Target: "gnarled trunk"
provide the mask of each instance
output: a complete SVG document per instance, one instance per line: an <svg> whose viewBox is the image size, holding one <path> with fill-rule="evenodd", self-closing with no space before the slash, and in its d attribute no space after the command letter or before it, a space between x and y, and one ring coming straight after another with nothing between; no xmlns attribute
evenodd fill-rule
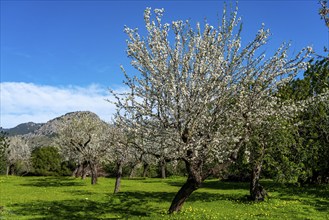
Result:
<svg viewBox="0 0 329 220"><path fill-rule="evenodd" d="M160 161L160 166L161 178L164 179L166 178L166 162L164 159Z"/></svg>
<svg viewBox="0 0 329 220"><path fill-rule="evenodd" d="M97 184L98 176L97 168L97 164L93 162L88 163L90 164L91 174L91 183L92 185Z"/></svg>
<svg viewBox="0 0 329 220"><path fill-rule="evenodd" d="M261 171L262 164L255 164L252 171L250 186L250 196L253 201L264 201L265 197L266 197L267 193L263 187L263 186L260 185L259 180L260 175Z"/></svg>
<svg viewBox="0 0 329 220"><path fill-rule="evenodd" d="M79 163L77 167L75 169L72 174L73 177L77 178L81 176L82 176L82 171L83 167L81 163Z"/></svg>
<svg viewBox="0 0 329 220"><path fill-rule="evenodd" d="M14 164L13 164L12 163L9 167L9 175L15 175L15 169L16 171L15 166Z"/></svg>
<svg viewBox="0 0 329 220"><path fill-rule="evenodd" d="M148 168L149 168L149 164L148 163L144 163L143 166L143 172L142 176L145 177L147 176Z"/></svg>
<svg viewBox="0 0 329 220"><path fill-rule="evenodd" d="M250 190L250 196L251 200L256 201L264 201L267 194L266 190L260 185L259 180L261 172L262 165L264 157L265 152L265 148L263 144L260 144L259 148L254 152L253 159L253 166L251 175Z"/></svg>
<svg viewBox="0 0 329 220"><path fill-rule="evenodd" d="M129 178L131 178L135 177L136 169L138 168L139 162L134 164L133 164L132 168L130 172Z"/></svg>
<svg viewBox="0 0 329 220"><path fill-rule="evenodd" d="M187 172L188 170L188 178L186 182L181 188L175 196L168 211L169 215L170 214L174 212L180 211L183 205L189 196L196 190L200 187L204 179L203 180L202 173L202 163L198 163L192 164L188 161L185 161Z"/></svg>
<svg viewBox="0 0 329 220"><path fill-rule="evenodd" d="M117 164L117 168L116 181L115 183L114 194L119 192L121 183L122 171L123 167L123 163L122 161L118 161Z"/></svg>
<svg viewBox="0 0 329 220"><path fill-rule="evenodd" d="M81 179L85 180L87 175L87 171L88 165L89 165L87 161L85 161L84 163L83 161L81 175Z"/></svg>
<svg viewBox="0 0 329 220"><path fill-rule="evenodd" d="M196 190L200 187L202 182L190 176L189 176L186 182L181 188L175 196L168 211L170 214L174 212L180 211L187 198Z"/></svg>

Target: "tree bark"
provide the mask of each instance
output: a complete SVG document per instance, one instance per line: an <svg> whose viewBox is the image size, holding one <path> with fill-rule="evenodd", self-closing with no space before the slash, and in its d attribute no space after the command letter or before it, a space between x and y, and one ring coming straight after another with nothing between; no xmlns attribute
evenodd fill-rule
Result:
<svg viewBox="0 0 329 220"><path fill-rule="evenodd" d="M117 164L117 170L116 179L114 191L114 194L118 193L120 191L121 179L122 175L123 163L122 161L118 161Z"/></svg>
<svg viewBox="0 0 329 220"><path fill-rule="evenodd" d="M265 198L267 194L264 188L260 185L259 180L260 175L261 171L261 164L255 164L253 168L251 177L250 192L251 199L254 201L264 201Z"/></svg>
<svg viewBox="0 0 329 220"><path fill-rule="evenodd" d="M9 175L15 175L15 165L13 164L12 163L9 167Z"/></svg>
<svg viewBox="0 0 329 220"><path fill-rule="evenodd" d="M147 176L148 168L149 168L149 164L148 163L144 163L143 166L143 172L142 176L145 177Z"/></svg>
<svg viewBox="0 0 329 220"><path fill-rule="evenodd" d="M70 176L77 178L77 173L79 168L79 164L72 173L72 175Z"/></svg>
<svg viewBox="0 0 329 220"><path fill-rule="evenodd" d="M161 177L163 179L167 178L166 177L166 164L165 160L161 160L160 163Z"/></svg>
<svg viewBox="0 0 329 220"><path fill-rule="evenodd" d="M97 166L96 163L92 162L88 163L90 164L91 174L91 184L93 185L97 184L98 176L97 170Z"/></svg>
<svg viewBox="0 0 329 220"><path fill-rule="evenodd" d="M264 146L261 146L260 150L260 152L256 152L253 159L253 166L251 175L250 190L250 196L251 200L256 201L264 201L266 196L267 196L267 193L263 186L260 185L259 180L261 172L262 165L264 156L265 150Z"/></svg>
<svg viewBox="0 0 329 220"><path fill-rule="evenodd" d="M77 178L81 176L82 176L82 166L80 162L74 171L73 170L72 177L73 177Z"/></svg>
<svg viewBox="0 0 329 220"><path fill-rule="evenodd" d="M130 178L131 178L135 177L135 173L138 165L140 164L138 163L134 163L136 164L133 164L129 177Z"/></svg>
<svg viewBox="0 0 329 220"><path fill-rule="evenodd" d="M201 170L202 170L201 163L199 163L196 165L194 165L187 161L185 161L186 167L189 174L186 182L181 188L175 196L168 211L169 214L180 211L183 205L190 195L201 186L203 180Z"/></svg>
<svg viewBox="0 0 329 220"><path fill-rule="evenodd" d="M194 191L201 187L202 182L211 175L215 173L215 170L220 170L237 160L237 155L234 151L227 160L221 165L217 169L213 168L208 170L203 170L203 160L193 160L183 159L185 163L186 169L188 173L188 178L185 184L181 188L175 196L168 211L169 214L180 211L182 207L185 202ZM192 159L193 154L192 151L187 151L187 158ZM243 142L242 138L237 145L237 151Z"/></svg>
<svg viewBox="0 0 329 220"><path fill-rule="evenodd" d="M82 165L81 178L83 180L85 180L87 175L87 171L88 165L89 165L87 161L85 161L85 163L84 161Z"/></svg>

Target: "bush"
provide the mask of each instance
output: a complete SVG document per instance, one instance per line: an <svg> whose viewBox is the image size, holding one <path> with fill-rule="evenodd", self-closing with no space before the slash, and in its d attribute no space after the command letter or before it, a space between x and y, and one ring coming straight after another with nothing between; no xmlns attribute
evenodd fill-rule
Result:
<svg viewBox="0 0 329 220"><path fill-rule="evenodd" d="M46 176L57 175L61 175L62 171L61 164L61 157L58 151L55 147L43 147L35 149L32 153L32 163L34 170L33 174L37 175Z"/></svg>
<svg viewBox="0 0 329 220"><path fill-rule="evenodd" d="M64 176L71 176L76 167L76 164L74 162L70 161L65 161L61 163L61 170L59 174L59 175Z"/></svg>
<svg viewBox="0 0 329 220"><path fill-rule="evenodd" d="M9 143L7 135L5 132L1 131L0 134L0 174L5 174L6 172L6 165L7 167L6 160L6 153L8 146L9 148Z"/></svg>

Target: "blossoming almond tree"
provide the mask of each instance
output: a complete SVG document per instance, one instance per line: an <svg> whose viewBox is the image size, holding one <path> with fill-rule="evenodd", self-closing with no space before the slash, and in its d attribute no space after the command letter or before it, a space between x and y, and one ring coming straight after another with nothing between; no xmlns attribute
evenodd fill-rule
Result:
<svg viewBox="0 0 329 220"><path fill-rule="evenodd" d="M5 152L5 156L7 164L7 168L6 172L7 176L8 174L15 175L18 163L20 163L23 171L27 173L29 170L31 166L30 161L31 153L32 151L31 146L28 145L28 141L23 136L17 135L15 136L9 137L8 140L9 145L6 149Z"/></svg>
<svg viewBox="0 0 329 220"><path fill-rule="evenodd" d="M241 23L237 16L237 9L228 15L224 8L224 13L221 24L216 28L206 23L203 28L198 22L194 30L188 21L175 21L170 24L162 24L163 9L154 9L155 19L151 19L151 9L147 8L144 14L147 36L142 38L136 29L125 28L128 38L128 55L132 60L131 64L140 72L131 78L123 69L126 78L126 85L132 90L123 96L116 95L117 99L118 114L124 124L137 135L142 136L150 142L155 142L154 146L166 148L171 157L184 161L188 175L186 182L175 196L169 209L169 213L179 211L186 200L215 169L206 167L207 163L215 161L222 164L229 163L236 159L236 153L242 144L248 140L254 126L261 123L270 115L280 114L295 111L295 108L286 107L285 103L279 103L273 95L278 86L285 84L300 68L304 67L303 60L308 52L304 49L293 59L287 59L288 46L283 44L272 57L266 59L263 53L258 52L259 48L267 42L270 32L262 26L253 40L244 47L241 46L241 28L235 29Z"/></svg>
<svg viewBox="0 0 329 220"><path fill-rule="evenodd" d="M114 190L114 194L119 192L120 190L121 180L123 171L123 167L130 159L130 148L131 150L130 143L130 138L129 132L127 132L121 127L117 126L117 122L110 124L110 127L109 132L111 149L110 154L110 158L116 165L116 180Z"/></svg>
<svg viewBox="0 0 329 220"><path fill-rule="evenodd" d="M109 150L111 149L108 138L109 125L99 119L97 115L87 112L79 112L77 115L71 118L66 122L65 121L59 129L57 142L61 148L61 152L70 152L77 155L77 158L79 158L83 161L82 163L90 167L92 177L91 180L91 184L96 184L98 175L97 172L97 168L101 161L105 159L108 155Z"/></svg>

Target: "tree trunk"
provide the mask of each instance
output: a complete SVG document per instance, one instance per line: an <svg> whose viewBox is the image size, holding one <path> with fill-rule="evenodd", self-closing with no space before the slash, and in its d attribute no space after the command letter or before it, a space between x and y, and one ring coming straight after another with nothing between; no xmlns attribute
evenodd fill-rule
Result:
<svg viewBox="0 0 329 220"><path fill-rule="evenodd" d="M13 164L12 163L9 167L9 175L15 175L15 165Z"/></svg>
<svg viewBox="0 0 329 220"><path fill-rule="evenodd" d="M79 167L78 165L72 173L71 177L73 177L77 178L77 174Z"/></svg>
<svg viewBox="0 0 329 220"><path fill-rule="evenodd" d="M82 174L82 165L79 163L75 170L73 171L72 176L73 177L77 178L81 176Z"/></svg>
<svg viewBox="0 0 329 220"><path fill-rule="evenodd" d="M135 163L132 167L129 177L130 178L131 178L135 177L135 173L138 165L139 165L139 163Z"/></svg>
<svg viewBox="0 0 329 220"><path fill-rule="evenodd" d="M196 190L201 186L203 179L201 174L202 170L202 166L201 163L199 163L193 167L191 163L185 160L186 168L189 174L188 178L186 182L181 188L175 196L168 211L169 214L180 211L187 198Z"/></svg>
<svg viewBox="0 0 329 220"><path fill-rule="evenodd" d="M250 190L250 196L251 200L256 201L264 201L264 200L267 195L267 193L265 189L260 185L259 180L261 172L262 165L265 151L265 147L263 146L262 145L258 152L255 153L253 160L253 166L251 175Z"/></svg>
<svg viewBox="0 0 329 220"><path fill-rule="evenodd" d="M91 176L91 183L92 185L97 184L98 176L97 170L97 166L96 163L92 162L90 162Z"/></svg>
<svg viewBox="0 0 329 220"><path fill-rule="evenodd" d="M260 185L259 180L260 175L261 171L261 164L255 164L252 171L250 187L250 195L252 200L255 201L264 201L265 198L267 194L264 188Z"/></svg>
<svg viewBox="0 0 329 220"><path fill-rule="evenodd" d="M148 163L144 163L143 168L143 172L142 176L145 177L147 177L148 167L149 169L149 164Z"/></svg>
<svg viewBox="0 0 329 220"><path fill-rule="evenodd" d="M163 161L160 161L160 166L161 174L161 178L164 179L166 178L166 164L165 160L161 160Z"/></svg>
<svg viewBox="0 0 329 220"><path fill-rule="evenodd" d="M117 168L116 181L115 183L114 194L118 193L120 190L121 181L122 173L123 165L122 161L118 161L120 162L117 162Z"/></svg>
<svg viewBox="0 0 329 220"><path fill-rule="evenodd" d="M85 161L85 163L84 161L82 165L81 178L83 180L85 180L87 175L87 171L88 165L89 165L87 161Z"/></svg>
<svg viewBox="0 0 329 220"><path fill-rule="evenodd" d="M7 165L6 168L6 174L8 177L9 173L9 168L10 170L9 165Z"/></svg>

